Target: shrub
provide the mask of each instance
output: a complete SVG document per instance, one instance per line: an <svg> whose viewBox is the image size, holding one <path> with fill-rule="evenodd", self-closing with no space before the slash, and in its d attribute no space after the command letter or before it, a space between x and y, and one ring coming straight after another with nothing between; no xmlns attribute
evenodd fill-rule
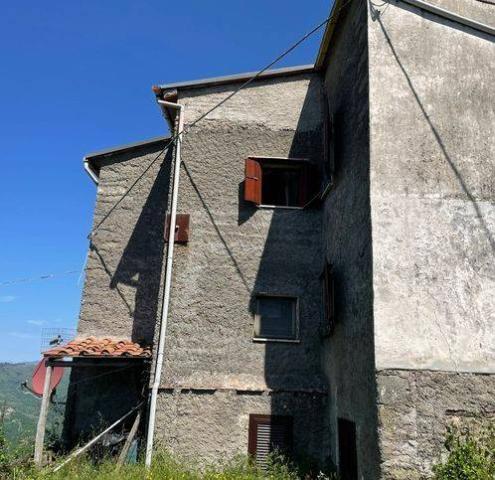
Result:
<svg viewBox="0 0 495 480"><path fill-rule="evenodd" d="M445 444L448 454L445 461L435 466L433 470L435 480L493 480L495 477L495 430L492 426L485 429L480 429L477 431L467 429L463 431L456 429L451 429L448 433Z"/></svg>

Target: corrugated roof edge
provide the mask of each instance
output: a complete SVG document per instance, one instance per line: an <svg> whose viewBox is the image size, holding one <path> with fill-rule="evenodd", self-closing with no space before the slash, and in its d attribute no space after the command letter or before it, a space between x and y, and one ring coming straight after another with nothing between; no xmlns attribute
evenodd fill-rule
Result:
<svg viewBox="0 0 495 480"><path fill-rule="evenodd" d="M246 81L258 73L259 72L248 72L239 74L188 81L159 85L158 88L162 90L179 89L189 89L198 88L206 86L213 86ZM305 65L268 70L261 74L258 78L263 79L281 77L314 72L314 64Z"/></svg>

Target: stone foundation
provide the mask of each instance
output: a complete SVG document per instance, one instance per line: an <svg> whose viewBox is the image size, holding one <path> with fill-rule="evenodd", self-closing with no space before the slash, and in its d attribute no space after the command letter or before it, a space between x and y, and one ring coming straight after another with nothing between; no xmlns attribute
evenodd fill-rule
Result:
<svg viewBox="0 0 495 480"><path fill-rule="evenodd" d="M417 480L430 478L432 465L438 462L444 452L443 445L447 427L452 424L477 423L494 420L495 412L495 375L412 370L385 370L377 373L378 399L378 427L382 460L382 478L389 480Z"/></svg>

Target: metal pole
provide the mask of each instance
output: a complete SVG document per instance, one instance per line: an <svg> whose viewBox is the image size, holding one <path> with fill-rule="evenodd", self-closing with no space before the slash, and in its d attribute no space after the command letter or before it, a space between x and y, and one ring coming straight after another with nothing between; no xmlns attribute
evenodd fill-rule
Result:
<svg viewBox="0 0 495 480"><path fill-rule="evenodd" d="M155 370L151 394L147 432L146 454L145 461L146 468L151 466L154 437L155 420L158 391L160 384L163 364L165 340L168 320L172 275L173 257L176 223L176 216L178 199L179 183L181 160L181 149L183 129L183 105L162 100L158 100L159 104L178 110L178 140L176 146L175 162L169 232L166 266L164 292L162 312L159 339L159 344L156 359Z"/></svg>

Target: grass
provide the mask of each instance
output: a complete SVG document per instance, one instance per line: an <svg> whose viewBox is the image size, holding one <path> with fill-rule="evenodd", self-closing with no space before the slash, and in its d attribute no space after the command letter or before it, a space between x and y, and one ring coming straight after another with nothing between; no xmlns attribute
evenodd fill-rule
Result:
<svg viewBox="0 0 495 480"><path fill-rule="evenodd" d="M124 465L121 469L117 469L115 461L111 459L96 464L88 457L83 457L75 460L54 474L52 466L40 469L35 467L32 462L33 449L31 444L21 444L15 448L7 444L4 436L0 433L0 480L64 480L68 479L87 480L183 480L259 480L263 479L278 480L304 480L308 479L328 480L337 478L332 476L327 476L320 472L310 475L301 471L281 456L272 456L266 469L261 469L247 457L239 457L220 465L200 468L189 461L183 461L164 452L156 454L151 469L146 469L142 462L132 465Z"/></svg>

